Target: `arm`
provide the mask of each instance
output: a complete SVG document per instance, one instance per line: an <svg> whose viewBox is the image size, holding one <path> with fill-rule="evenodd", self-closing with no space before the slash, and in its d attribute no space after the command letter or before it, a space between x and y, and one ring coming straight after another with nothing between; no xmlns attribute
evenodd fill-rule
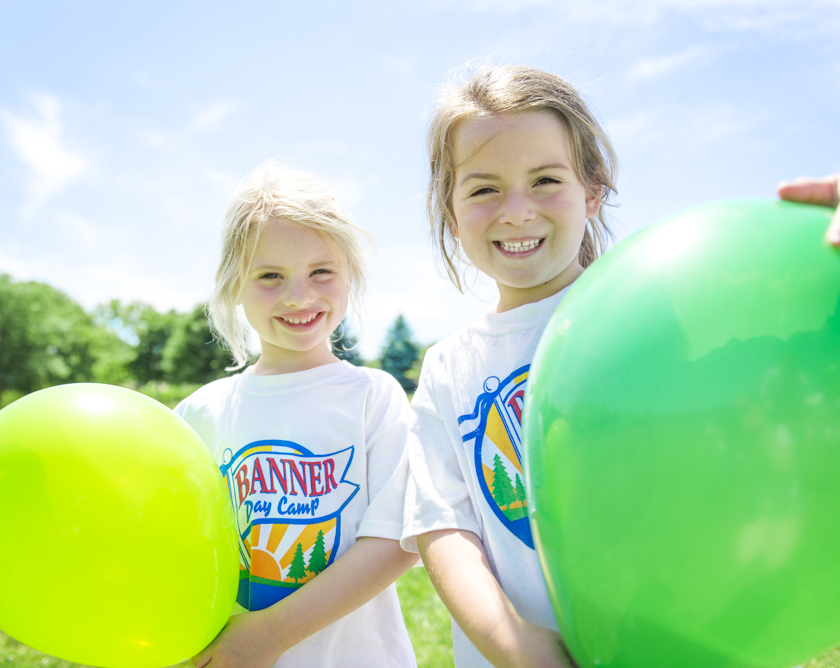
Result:
<svg viewBox="0 0 840 668"><path fill-rule="evenodd" d="M417 555L405 552L400 547L398 541L380 538L361 538L329 567L290 596L266 609L234 616L212 643L192 660L193 665L200 668L209 664L213 668L236 666L244 668L269 668L287 650L301 641L357 609L383 591L417 561Z"/></svg>
<svg viewBox="0 0 840 668"><path fill-rule="evenodd" d="M785 200L817 204L836 208L840 199L840 173L820 179L808 178L799 178L791 183L782 182L777 186L778 196ZM840 246L840 208L835 213L826 233L826 239L835 246Z"/></svg>
<svg viewBox="0 0 840 668"><path fill-rule="evenodd" d="M417 537L418 547L432 582L439 595L457 623L470 640L491 663L499 668L551 667L568 668L574 665L565 654L559 634L527 621L519 615L493 575L481 541L472 532L452 529L430 532Z"/></svg>

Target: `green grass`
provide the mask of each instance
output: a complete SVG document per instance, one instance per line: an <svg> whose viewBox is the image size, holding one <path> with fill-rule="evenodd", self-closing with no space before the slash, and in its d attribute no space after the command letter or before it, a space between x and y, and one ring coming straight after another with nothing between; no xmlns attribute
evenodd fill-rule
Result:
<svg viewBox="0 0 840 668"><path fill-rule="evenodd" d="M413 568L396 583L408 631L417 656L419 668L445 668L453 666L452 640L449 616L433 589L424 568ZM0 668L80 668L76 664L49 656L27 646L0 632Z"/></svg>
<svg viewBox="0 0 840 668"><path fill-rule="evenodd" d="M407 628L417 657L419 668L449 668L453 666L451 631L449 616L433 589L424 568L413 568L397 581L397 587ZM75 664L51 657L26 646L0 632L0 668L82 668ZM802 668L840 668L840 648L804 664Z"/></svg>
<svg viewBox="0 0 840 668"><path fill-rule="evenodd" d="M839 648L825 654L818 658L803 664L803 668L840 668L840 648Z"/></svg>
<svg viewBox="0 0 840 668"><path fill-rule="evenodd" d="M450 618L449 614L436 594L425 569L421 567L411 569L397 581L397 589L406 625L416 655L419 668L445 668L454 666Z"/></svg>

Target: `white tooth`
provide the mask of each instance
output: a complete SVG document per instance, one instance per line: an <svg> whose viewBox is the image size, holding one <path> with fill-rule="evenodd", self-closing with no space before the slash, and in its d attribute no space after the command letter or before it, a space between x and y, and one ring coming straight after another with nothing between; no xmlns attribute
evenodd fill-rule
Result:
<svg viewBox="0 0 840 668"><path fill-rule="evenodd" d="M283 317L283 319L291 324L305 324L312 321L318 314L314 314L306 318L296 318L288 316Z"/></svg>
<svg viewBox="0 0 840 668"><path fill-rule="evenodd" d="M504 249L508 251L514 252L527 251L537 247L541 241L538 240L531 240L533 241L521 242L516 241L512 242L508 242L502 241L501 244Z"/></svg>

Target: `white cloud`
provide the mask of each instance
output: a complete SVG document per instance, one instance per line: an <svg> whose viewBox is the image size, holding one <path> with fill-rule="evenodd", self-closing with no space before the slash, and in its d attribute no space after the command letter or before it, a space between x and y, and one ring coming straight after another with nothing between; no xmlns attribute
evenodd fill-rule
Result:
<svg viewBox="0 0 840 668"><path fill-rule="evenodd" d="M450 9L456 6L461 10L470 13L495 14L514 14L524 9L536 7L546 7L552 5L554 0L471 0L467 2L461 2L450 0L425 0L426 7L435 10L439 9L443 10Z"/></svg>
<svg viewBox="0 0 840 668"><path fill-rule="evenodd" d="M0 252L0 273L7 273L11 275L17 280L23 280L30 275L29 267L28 263L17 257Z"/></svg>
<svg viewBox="0 0 840 668"><path fill-rule="evenodd" d="M784 30L793 32L797 26L807 26L810 35L816 29L827 33L840 24L840 16L837 0L594 0L590 2L562 3L552 0L468 0L461 2L454 0L425 0L424 5L430 11L458 11L475 14L510 15L529 10L543 11L562 16L565 21L581 20L600 24L602 28L607 24L618 25L650 25L676 13L687 14L700 24L719 30L752 31L762 32ZM813 17L820 17L818 22Z"/></svg>
<svg viewBox="0 0 840 668"><path fill-rule="evenodd" d="M29 199L25 207L26 215L32 215L46 202L88 172L91 164L86 157L70 149L67 145L62 122L62 106L57 97L44 93L37 93L29 96L30 102L35 111L34 115L18 116L0 108L0 118L5 126L8 143L29 171L27 185Z"/></svg>
<svg viewBox="0 0 840 668"><path fill-rule="evenodd" d="M71 247L83 247L87 253L93 253L102 248L107 248L108 244L106 237L111 236L109 232L114 228L106 226L99 226L78 215L63 211L56 214L54 218L56 229L66 237Z"/></svg>
<svg viewBox="0 0 840 668"><path fill-rule="evenodd" d="M199 111L191 120L190 127L196 131L205 132L210 132L219 130L224 127L229 116L239 107L238 103L230 101L222 101L213 104Z"/></svg>
<svg viewBox="0 0 840 668"><path fill-rule="evenodd" d="M232 194L237 186L241 181L243 176L220 170L210 168L205 171L205 175L207 179L218 186L225 193Z"/></svg>
<svg viewBox="0 0 840 668"><path fill-rule="evenodd" d="M694 146L711 145L725 138L735 136L743 136L766 121L766 114L753 110L747 111L728 104L714 104L706 106L684 105L669 107L656 107L642 110L630 116L616 118L609 122L609 131L616 144L625 148L635 146L653 146L667 141L675 145Z"/></svg>
<svg viewBox="0 0 840 668"><path fill-rule="evenodd" d="M299 153L313 154L317 156L332 157L342 157L348 155L349 149L346 143L337 141L317 141L315 142L308 142L301 144L298 148Z"/></svg>
<svg viewBox="0 0 840 668"><path fill-rule="evenodd" d="M359 177L347 173L340 175L325 175L317 174L316 176L333 195L344 208L351 210L362 201L364 192L376 186L379 181L375 174L369 174Z"/></svg>
<svg viewBox="0 0 840 668"><path fill-rule="evenodd" d="M640 138L649 139L646 135L655 129L661 127L660 120L665 112L660 107L651 107L637 112L629 116L620 116L610 119L607 124L608 130L611 137L617 145L633 143Z"/></svg>
<svg viewBox="0 0 840 668"><path fill-rule="evenodd" d="M692 127L696 130L695 141L699 144L709 143L733 136L743 136L766 121L766 117L763 113L755 111L749 115L745 114L744 110L727 104L718 104L705 109L701 109L699 114L692 120Z"/></svg>
<svg viewBox="0 0 840 668"><path fill-rule="evenodd" d="M153 147L167 151L174 148L171 138L167 133L155 130L148 129L142 133L142 137L145 143Z"/></svg>
<svg viewBox="0 0 840 668"><path fill-rule="evenodd" d="M694 46L677 53L643 59L636 62L629 69L627 79L629 83L636 83L643 80L659 77L690 64L706 59L712 50L704 46Z"/></svg>

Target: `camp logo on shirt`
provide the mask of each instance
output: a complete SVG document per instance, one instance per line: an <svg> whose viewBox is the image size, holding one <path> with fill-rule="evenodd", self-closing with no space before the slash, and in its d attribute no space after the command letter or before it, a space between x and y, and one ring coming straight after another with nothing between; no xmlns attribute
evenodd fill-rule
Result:
<svg viewBox="0 0 840 668"><path fill-rule="evenodd" d="M528 547L534 548L527 512L522 465L522 435L521 421L529 365L525 365L512 373L501 382L498 377L492 376L486 379L483 386L484 392L478 397L473 413L458 417L459 425L470 431L463 436L464 443L474 442L474 458L477 478L483 494L491 509L501 522Z"/></svg>
<svg viewBox="0 0 840 668"><path fill-rule="evenodd" d="M340 543L341 512L359 490L360 485L344 480L355 452L353 447L323 455L316 455L296 443L278 440L265 440L251 443L235 453L229 449L224 452L222 470L235 512L239 539L240 561L240 583L237 603L249 610L263 609L288 596L331 564Z"/></svg>

